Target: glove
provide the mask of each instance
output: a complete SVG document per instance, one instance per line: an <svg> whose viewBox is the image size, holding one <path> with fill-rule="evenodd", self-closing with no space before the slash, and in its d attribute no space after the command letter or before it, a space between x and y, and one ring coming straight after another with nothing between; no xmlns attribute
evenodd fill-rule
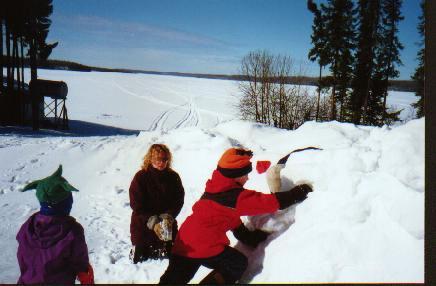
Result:
<svg viewBox="0 0 436 286"><path fill-rule="evenodd" d="M296 203L302 202L303 201L307 198L307 194L312 191L312 189L311 185L307 184L301 184L296 186L290 190L286 192L280 192L274 193L279 203L279 209L284 209Z"/></svg>
<svg viewBox="0 0 436 286"><path fill-rule="evenodd" d="M308 184L300 184L302 185L298 185L290 190L295 193L295 198L296 202L300 202L306 199L309 192L312 192L312 187Z"/></svg>
<svg viewBox="0 0 436 286"><path fill-rule="evenodd" d="M162 213L164 214L160 214L159 217L160 219L164 220L168 220L170 224L171 222L171 225L174 221L174 218L172 217L173 216L167 213Z"/></svg>
<svg viewBox="0 0 436 286"><path fill-rule="evenodd" d="M87 272L80 272L77 274L77 278L80 282L82 284L94 284L94 274L93 269L91 265L92 264L88 264L88 268Z"/></svg>
<svg viewBox="0 0 436 286"><path fill-rule="evenodd" d="M154 231L158 238L162 241L171 241L172 239L172 231L174 220L174 219L170 214L164 213L159 216L160 222L155 224L153 228Z"/></svg>
<svg viewBox="0 0 436 286"><path fill-rule="evenodd" d="M258 229L251 231L250 231L242 222L241 225L235 229L233 231L234 236L240 241L245 244L254 248L260 243L266 240L266 239L270 233L268 233Z"/></svg>
<svg viewBox="0 0 436 286"><path fill-rule="evenodd" d="M147 224L148 229L153 230L155 225L158 223L159 223L159 217L157 215L154 215L150 216L148 220L146 226Z"/></svg>

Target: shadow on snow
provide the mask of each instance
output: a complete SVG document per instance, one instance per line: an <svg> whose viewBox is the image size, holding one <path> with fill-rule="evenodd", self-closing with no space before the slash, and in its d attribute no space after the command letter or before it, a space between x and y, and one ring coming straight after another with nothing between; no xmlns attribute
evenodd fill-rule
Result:
<svg viewBox="0 0 436 286"><path fill-rule="evenodd" d="M33 131L31 126L0 126L0 135L20 135L24 137L42 138L43 137L77 137L100 136L134 135L138 135L142 130L136 130L126 129L110 126L94 123L78 120L69 120L69 130L60 130L44 129L42 128L38 131Z"/></svg>

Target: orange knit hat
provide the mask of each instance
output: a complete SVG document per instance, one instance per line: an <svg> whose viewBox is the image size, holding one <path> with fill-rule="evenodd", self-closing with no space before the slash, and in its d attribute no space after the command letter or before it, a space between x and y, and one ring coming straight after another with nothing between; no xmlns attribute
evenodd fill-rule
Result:
<svg viewBox="0 0 436 286"><path fill-rule="evenodd" d="M233 178L244 176L252 171L252 164L250 160L253 154L252 151L239 148L230 148L224 152L220 159L218 163L217 169L220 173L226 177Z"/></svg>

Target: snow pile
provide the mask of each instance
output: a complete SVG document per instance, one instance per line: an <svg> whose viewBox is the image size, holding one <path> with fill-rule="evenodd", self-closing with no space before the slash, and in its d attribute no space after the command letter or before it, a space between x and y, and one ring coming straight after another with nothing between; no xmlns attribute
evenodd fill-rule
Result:
<svg viewBox="0 0 436 286"><path fill-rule="evenodd" d="M29 181L51 174L61 163L64 168L63 176L81 191L74 195L72 214L84 227L96 283L156 283L168 264L167 260L145 262L133 266L128 259L130 247L130 210L128 192L131 179L140 166L142 158L152 143L166 143L174 154L173 167L181 176L186 191L185 202L178 219L180 225L191 212L191 207L204 191L204 186L223 151L232 146L242 145L254 151L253 161L268 160L274 162L294 149L310 146L318 147L324 150L309 150L292 154L282 172L282 188L286 190L304 179L313 182L314 190L305 202L274 214L243 218L248 226L260 228L273 232L267 240L254 250L241 244L229 233L232 244L249 256L250 265L243 277L243 282L260 283L291 282L424 282L424 118L390 128L365 127L335 122L318 123L309 121L293 132L235 119L226 104L235 99L224 91L232 85L227 81L136 75L108 75L92 73L85 81L81 73L56 72L68 82L71 99L70 111L77 116L70 133L43 131L33 135L28 129L0 128L0 172L0 248L4 252L0 266L0 283L15 283L19 275L16 253L17 247L15 236L21 224L40 207L33 192L22 193L18 191ZM245 187L268 193L265 176L254 171ZM121 82L130 88L129 92L146 97L140 99L128 93L119 94L116 86ZM185 98L172 96L168 93L171 88L179 90L184 80L186 90L176 94L184 94ZM197 283L208 273L208 269L202 267L190 283ZM91 86L101 87L102 80L111 86L100 93ZM139 132L119 128L141 129L145 131ZM104 95L106 104L97 103ZM93 109L87 104L95 100ZM121 102L125 102L125 108L119 108ZM148 86L135 91L141 85ZM100 114L112 114L105 117Z"/></svg>

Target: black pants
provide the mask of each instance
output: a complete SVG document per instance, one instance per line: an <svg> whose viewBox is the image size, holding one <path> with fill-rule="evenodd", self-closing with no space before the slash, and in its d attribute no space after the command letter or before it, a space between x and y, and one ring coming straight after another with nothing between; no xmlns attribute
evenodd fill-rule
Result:
<svg viewBox="0 0 436 286"><path fill-rule="evenodd" d="M168 257L171 252L173 242L171 241L167 242L162 242L161 244L157 245L139 245L135 246L135 252L133 258L133 263L136 264L139 262L141 262L145 261L149 259L163 259L168 258Z"/></svg>
<svg viewBox="0 0 436 286"><path fill-rule="evenodd" d="M230 247L226 247L225 250L218 255L206 258L192 258L175 255L171 255L170 258L168 267L164 274L161 276L159 284L187 284L194 276L201 265L211 269L217 270L223 277L226 284L234 283L239 279L240 279L247 267L248 263L247 257L235 249Z"/></svg>

